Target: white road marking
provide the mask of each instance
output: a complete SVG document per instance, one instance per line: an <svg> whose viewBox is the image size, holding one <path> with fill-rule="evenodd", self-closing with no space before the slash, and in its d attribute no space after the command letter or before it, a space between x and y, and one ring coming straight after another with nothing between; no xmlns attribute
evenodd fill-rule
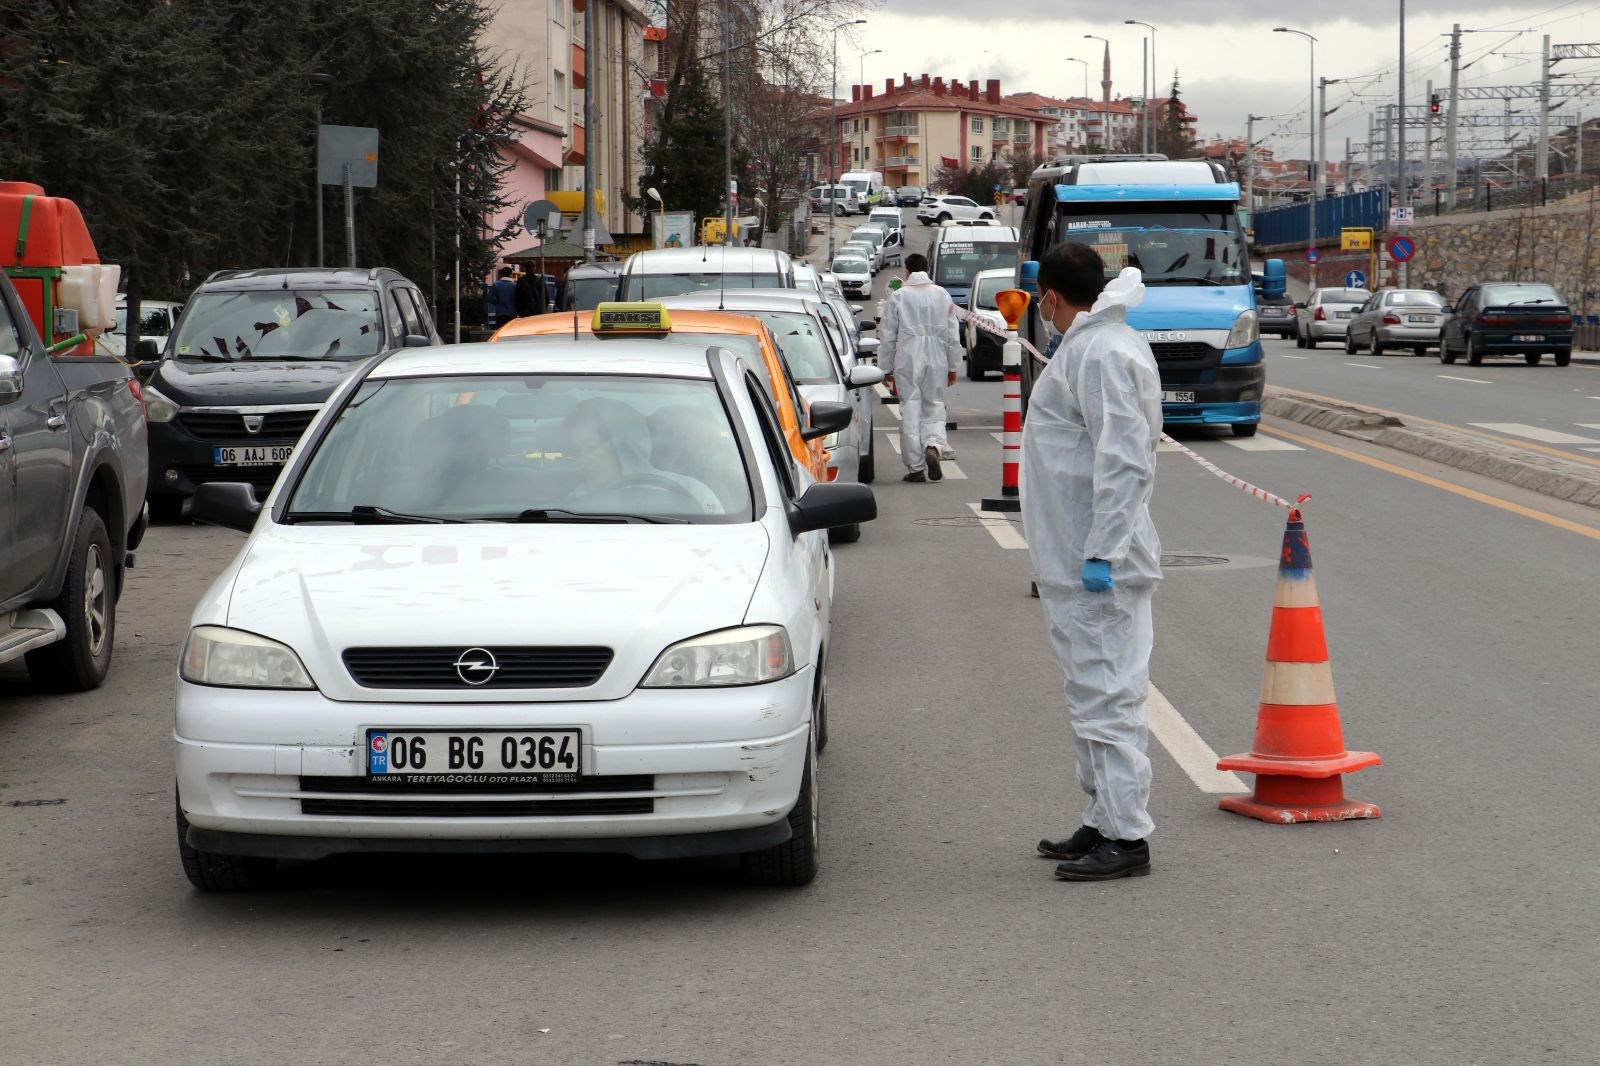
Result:
<svg viewBox="0 0 1600 1066"><path fill-rule="evenodd" d="M1296 355L1285 353L1279 353L1280 357L1289 359L1302 360L1309 360L1311 357L1300 355Z"/></svg>
<svg viewBox="0 0 1600 1066"><path fill-rule="evenodd" d="M1287 441L1271 437L1256 436L1247 438L1223 438L1223 442L1231 446L1242 450L1260 452L1283 451L1300 451L1304 449L1299 446Z"/></svg>
<svg viewBox="0 0 1600 1066"><path fill-rule="evenodd" d="M996 441L1003 444L1005 436L1003 432L995 431L990 433L991 437Z"/></svg>
<svg viewBox="0 0 1600 1066"><path fill-rule="evenodd" d="M1580 449L1586 452L1595 453L1600 453L1600 447L1584 447Z"/></svg>
<svg viewBox="0 0 1600 1066"><path fill-rule="evenodd" d="M1439 374L1435 376L1442 379L1462 382L1488 384L1494 383L1484 379L1474 379L1443 374Z"/></svg>
<svg viewBox="0 0 1600 1066"><path fill-rule="evenodd" d="M893 405L885 405L885 409L898 421L904 420L900 409L899 404Z"/></svg>
<svg viewBox="0 0 1600 1066"><path fill-rule="evenodd" d="M897 455L901 453L901 447L898 432L890 431L887 437L888 442Z"/></svg>
<svg viewBox="0 0 1600 1066"><path fill-rule="evenodd" d="M967 480L967 476L953 460L941 460L941 469L943 478L947 480Z"/></svg>
<svg viewBox="0 0 1600 1066"><path fill-rule="evenodd" d="M1600 423L1578 423L1576 424L1582 428L1600 429Z"/></svg>
<svg viewBox="0 0 1600 1066"><path fill-rule="evenodd" d="M1150 731L1202 792L1215 794L1248 793L1252 790L1234 773L1215 769L1219 756L1199 735L1155 685L1150 684L1147 698L1147 714Z"/></svg>
<svg viewBox="0 0 1600 1066"><path fill-rule="evenodd" d="M1011 550L1027 550L1027 543L1014 522L1005 514L983 510L980 503L969 502L968 506L977 517L991 520L984 523L985 527L1001 548Z"/></svg>
<svg viewBox="0 0 1600 1066"><path fill-rule="evenodd" d="M1515 423L1469 423L1476 427L1551 444L1579 444L1600 445L1600 440L1527 424Z"/></svg>
<svg viewBox="0 0 1600 1066"><path fill-rule="evenodd" d="M1350 366L1371 369L1384 369L1384 367L1377 365L1357 363L1346 361L1345 364Z"/></svg>

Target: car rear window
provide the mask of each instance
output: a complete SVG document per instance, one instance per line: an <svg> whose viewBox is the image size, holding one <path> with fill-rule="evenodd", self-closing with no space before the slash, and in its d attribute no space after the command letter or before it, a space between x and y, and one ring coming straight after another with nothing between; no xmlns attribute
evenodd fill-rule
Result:
<svg viewBox="0 0 1600 1066"><path fill-rule="evenodd" d="M776 273L725 273L709 270L705 272L677 274L630 274L625 278L620 297L622 301L638 301L655 300L713 289L784 288L784 280Z"/></svg>
<svg viewBox="0 0 1600 1066"><path fill-rule="evenodd" d="M1356 304L1363 303L1371 296L1368 291L1360 289L1325 289L1318 292L1318 300L1322 303L1341 303Z"/></svg>
<svg viewBox="0 0 1600 1066"><path fill-rule="evenodd" d="M1563 303L1562 299L1551 286L1537 283L1504 283L1484 286L1484 304L1510 305L1538 303Z"/></svg>
<svg viewBox="0 0 1600 1066"><path fill-rule="evenodd" d="M1386 305L1428 305L1439 307L1444 306L1444 300L1439 294L1427 291L1400 291L1388 294L1385 299Z"/></svg>

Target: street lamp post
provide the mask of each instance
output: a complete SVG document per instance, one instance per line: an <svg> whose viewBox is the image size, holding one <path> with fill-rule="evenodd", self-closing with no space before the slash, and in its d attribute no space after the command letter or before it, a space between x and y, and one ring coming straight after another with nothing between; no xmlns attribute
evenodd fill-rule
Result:
<svg viewBox="0 0 1600 1066"><path fill-rule="evenodd" d="M1316 246L1316 203L1320 198L1319 176L1316 172L1316 129L1315 54L1316 37L1305 31L1279 26L1272 31L1290 33L1304 37L1308 42L1310 55L1308 78L1308 164L1312 169L1308 202L1308 249Z"/></svg>
<svg viewBox="0 0 1600 1066"><path fill-rule="evenodd" d="M1149 91L1145 98L1145 120L1146 134L1144 142L1144 149L1147 154L1152 150L1155 142L1154 136L1149 132L1150 112L1150 102L1156 91L1158 74L1158 68L1156 56L1156 27L1148 23L1133 19L1125 19L1125 24L1141 26L1150 30L1149 41Z"/></svg>
<svg viewBox="0 0 1600 1066"><path fill-rule="evenodd" d="M319 171L315 176L315 190L316 238L317 247L316 264L320 269L324 264L324 251L322 183ZM316 86L315 120L316 124L316 155L320 157L320 133L322 122L321 110L322 106L321 88L334 82L334 75L314 72L307 75L308 79ZM320 167L320 158L314 163L314 171Z"/></svg>
<svg viewBox="0 0 1600 1066"><path fill-rule="evenodd" d="M860 148L859 152L863 170L865 166L866 154L865 123L865 101L864 60L867 56L881 53L883 49L875 49L861 54L859 60L860 109L858 120Z"/></svg>
<svg viewBox="0 0 1600 1066"><path fill-rule="evenodd" d="M1110 113L1108 107L1101 112L1101 135L1102 141L1101 146L1103 151L1108 151L1110 146ZM1093 34L1084 34L1084 39L1094 39L1104 43L1106 51L1105 67L1109 68L1109 39ZM1109 102L1109 86L1103 82L1102 87L1103 104Z"/></svg>
<svg viewBox="0 0 1600 1066"><path fill-rule="evenodd" d="M835 156L839 149L839 135L837 119L837 36L839 31L848 26L865 24L865 18L840 22L832 28L832 75L830 85L830 123L828 152L829 172L826 180L829 192L827 200L829 207L828 236L828 259L831 265L834 253L834 211L837 201L836 197Z"/></svg>
<svg viewBox="0 0 1600 1066"><path fill-rule="evenodd" d="M766 206L763 199L759 196L753 196L753 202L757 209L758 213L758 235L757 246L763 246L765 234L765 218Z"/></svg>
<svg viewBox="0 0 1600 1066"><path fill-rule="evenodd" d="M658 190L654 187L647 187L646 194L649 199L655 201L662 228L662 239L664 243L665 238L664 203Z"/></svg>
<svg viewBox="0 0 1600 1066"><path fill-rule="evenodd" d="M1084 82L1084 97L1086 105L1085 114L1087 114L1087 107L1089 103L1088 90L1089 65L1088 61L1075 57L1065 57L1066 61L1079 63L1083 66Z"/></svg>

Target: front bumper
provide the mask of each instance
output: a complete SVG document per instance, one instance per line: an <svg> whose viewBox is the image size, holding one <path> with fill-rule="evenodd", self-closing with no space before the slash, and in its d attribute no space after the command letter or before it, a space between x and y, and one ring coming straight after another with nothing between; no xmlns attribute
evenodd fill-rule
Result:
<svg viewBox="0 0 1600 1066"><path fill-rule="evenodd" d="M202 440L188 433L175 421L164 423L149 423L148 428L149 465L148 495L187 498L193 495L197 485L210 482L244 482L255 486L258 498L263 499L275 484L285 464L250 466L220 466L216 464L214 450L219 447L291 448L297 444L299 437L264 437L218 440Z"/></svg>
<svg viewBox="0 0 1600 1066"><path fill-rule="evenodd" d="M758 838L796 803L808 747L814 671L809 667L782 681L740 689L637 690L621 701L577 703L432 704L340 703L315 692L220 689L177 682L175 732L179 801L197 846L225 853L312 857L346 851L598 850L651 855L707 853ZM578 728L582 733L582 778L572 785L444 791L369 784L365 774L366 729L463 728L467 729ZM705 838L653 844L640 842L663 837Z"/></svg>
<svg viewBox="0 0 1600 1066"><path fill-rule="evenodd" d="M1163 403L1163 420L1166 425L1248 424L1260 422L1260 403L1265 381L1265 366L1259 362L1246 364L1223 364L1203 376L1209 380L1194 383L1172 382L1163 377L1163 391L1194 391L1195 403Z"/></svg>

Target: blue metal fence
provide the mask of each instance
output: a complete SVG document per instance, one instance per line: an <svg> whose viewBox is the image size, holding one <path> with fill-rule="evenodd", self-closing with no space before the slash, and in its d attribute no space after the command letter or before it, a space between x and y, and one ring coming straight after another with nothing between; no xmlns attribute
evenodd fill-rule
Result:
<svg viewBox="0 0 1600 1066"><path fill-rule="evenodd" d="M1388 214L1388 199L1386 186L1367 191L1329 198L1316 202L1316 231L1318 239L1338 238L1341 229L1349 227L1370 227L1378 231L1386 227ZM1309 239L1307 205L1299 205L1257 212L1253 220L1254 240L1257 245L1306 244Z"/></svg>

